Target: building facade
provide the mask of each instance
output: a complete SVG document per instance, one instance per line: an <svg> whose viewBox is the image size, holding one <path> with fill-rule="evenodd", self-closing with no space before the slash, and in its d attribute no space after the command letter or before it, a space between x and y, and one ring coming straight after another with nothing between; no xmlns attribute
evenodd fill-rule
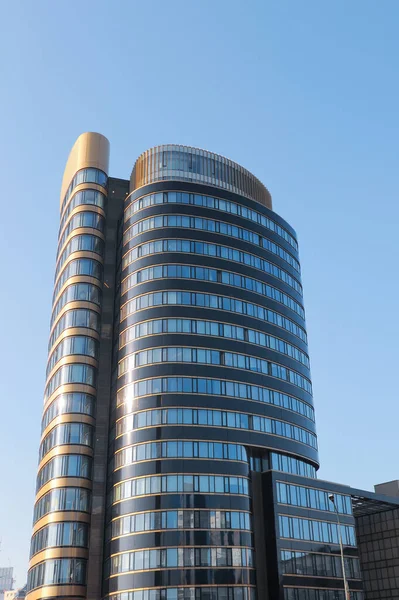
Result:
<svg viewBox="0 0 399 600"><path fill-rule="evenodd" d="M391 502L391 506L383 511L366 513L356 518L356 531L365 593L367 600L392 600L399 597L399 481L395 480L387 483L376 485L375 490L376 494L389 496L396 498L397 504Z"/></svg>
<svg viewBox="0 0 399 600"><path fill-rule="evenodd" d="M273 211L271 197L264 185L243 167L214 153L183 146L160 146L143 153L135 163L130 181L108 177L109 143L102 135L90 133L79 136L69 156L61 188L59 233L28 585L28 600L47 598L140 600L344 600L342 574L338 565L339 526L315 477L319 464L297 238L293 228ZM339 499L353 600L363 600L354 532L351 495ZM282 494L292 493L272 478L275 471L302 480L298 493L328 504L280 509ZM312 575L311 580L288 577L297 564ZM307 539L312 518L320 524L320 539ZM328 576L321 574L319 559L329 566ZM314 563L306 557L310 541L315 555Z"/></svg>
<svg viewBox="0 0 399 600"><path fill-rule="evenodd" d="M11 590L4 592L4 600L23 600L26 596L26 585L21 588L15 590Z"/></svg>
<svg viewBox="0 0 399 600"><path fill-rule="evenodd" d="M14 582L13 573L13 567L0 567L0 600L4 600L5 592L9 590L12 590Z"/></svg>

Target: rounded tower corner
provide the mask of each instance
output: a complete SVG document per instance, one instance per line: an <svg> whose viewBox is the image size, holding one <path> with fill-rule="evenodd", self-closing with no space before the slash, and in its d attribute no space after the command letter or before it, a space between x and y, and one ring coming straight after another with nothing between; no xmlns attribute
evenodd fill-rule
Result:
<svg viewBox="0 0 399 600"><path fill-rule="evenodd" d="M109 166L110 144L108 139L102 134L95 132L83 132L76 140L70 152L65 168L61 187L60 204L61 205L70 183L76 172L85 168L96 168L108 175Z"/></svg>

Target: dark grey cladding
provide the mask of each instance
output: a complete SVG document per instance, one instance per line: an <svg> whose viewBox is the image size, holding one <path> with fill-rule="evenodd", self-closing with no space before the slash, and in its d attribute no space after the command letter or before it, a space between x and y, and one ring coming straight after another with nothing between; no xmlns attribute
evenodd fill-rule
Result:
<svg viewBox="0 0 399 600"><path fill-rule="evenodd" d="M127 196L118 267L121 283L116 309L115 344L114 401L111 413L106 553L104 592L119 600L118 591L132 590L128 600L137 600L132 591L148 587L148 600L178 598L201 600L251 600L255 599L254 524L260 521L261 504L252 497L257 471L275 468L315 477L318 459L297 242L294 230L279 216L259 202L215 186L170 179L146 185Z"/></svg>

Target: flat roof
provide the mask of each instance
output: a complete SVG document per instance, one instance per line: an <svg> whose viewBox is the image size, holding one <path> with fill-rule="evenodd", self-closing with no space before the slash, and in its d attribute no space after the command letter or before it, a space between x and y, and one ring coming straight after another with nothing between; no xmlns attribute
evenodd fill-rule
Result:
<svg viewBox="0 0 399 600"><path fill-rule="evenodd" d="M264 472L264 474L271 473L273 479L287 482L301 484L310 487L324 490L328 492L341 494L351 496L354 516L359 517L378 513L399 508L399 497L394 497L365 490L356 489L345 485L324 480L309 478L297 475L289 474L274 470Z"/></svg>

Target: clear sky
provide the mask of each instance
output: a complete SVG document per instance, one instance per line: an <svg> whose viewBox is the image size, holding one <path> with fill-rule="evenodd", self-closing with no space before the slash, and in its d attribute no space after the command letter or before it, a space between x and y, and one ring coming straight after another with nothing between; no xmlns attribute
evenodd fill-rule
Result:
<svg viewBox="0 0 399 600"><path fill-rule="evenodd" d="M230 157L255 173L271 190L275 210L292 224L299 234L321 463L320 477L370 489L375 483L399 478L398 441L398 237L399 39L397 33L399 6L397 0L335 0L331 2L316 0L184 0L154 1L2 0L0 30L0 135L1 195L0 246L2 291L0 295L1 360L0 397L0 508L1 566L14 565L19 586L26 582L57 234L60 184L67 156L77 136L84 131L99 131L111 141L111 175L128 179L135 157L152 145L174 142L202 147Z"/></svg>

